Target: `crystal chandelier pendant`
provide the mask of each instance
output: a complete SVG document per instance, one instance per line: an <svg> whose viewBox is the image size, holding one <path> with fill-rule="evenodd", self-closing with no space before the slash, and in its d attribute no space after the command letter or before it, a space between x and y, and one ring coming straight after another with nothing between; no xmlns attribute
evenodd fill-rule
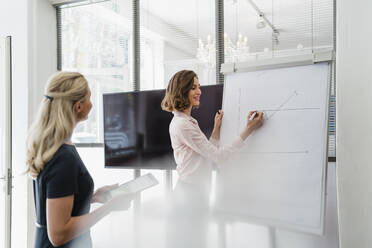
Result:
<svg viewBox="0 0 372 248"><path fill-rule="evenodd" d="M226 32L224 35L224 44L225 62L230 63L248 61L250 54L248 43L248 38L239 33L236 43L233 43ZM215 66L215 58L216 54L215 41L211 39L211 35L208 35L206 43L203 42L202 39L199 39L196 57L201 62L205 64L209 67L214 68Z"/></svg>
<svg viewBox="0 0 372 248"><path fill-rule="evenodd" d="M198 49L197 47L197 52L196 56L198 60L205 64L206 64L207 67L214 68L215 66L215 59L216 53L215 42L213 41L212 40L210 35L208 35L206 44L205 45L201 39L199 39Z"/></svg>

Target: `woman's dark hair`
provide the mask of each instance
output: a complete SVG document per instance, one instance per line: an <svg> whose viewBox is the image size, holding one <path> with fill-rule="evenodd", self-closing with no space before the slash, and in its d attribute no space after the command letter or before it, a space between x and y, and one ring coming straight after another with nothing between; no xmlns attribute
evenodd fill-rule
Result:
<svg viewBox="0 0 372 248"><path fill-rule="evenodd" d="M170 80L167 88L165 96L162 101L161 106L163 110L170 112L177 110L180 111L186 110L190 105L188 97L188 92L192 89L194 82L194 78L197 77L196 72L189 70L183 70L174 74Z"/></svg>

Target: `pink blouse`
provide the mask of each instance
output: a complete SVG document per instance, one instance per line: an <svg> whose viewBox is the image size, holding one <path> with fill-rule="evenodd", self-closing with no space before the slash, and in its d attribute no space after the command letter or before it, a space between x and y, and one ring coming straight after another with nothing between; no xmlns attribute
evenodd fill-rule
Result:
<svg viewBox="0 0 372 248"><path fill-rule="evenodd" d="M179 176L182 181L192 183L205 183L210 180L212 169L212 162L222 161L226 159L244 144L240 136L238 136L230 145L219 146L219 142L212 138L209 141L200 129L197 121L192 117L180 111L173 111L174 116L170 124L169 129L172 146Z"/></svg>

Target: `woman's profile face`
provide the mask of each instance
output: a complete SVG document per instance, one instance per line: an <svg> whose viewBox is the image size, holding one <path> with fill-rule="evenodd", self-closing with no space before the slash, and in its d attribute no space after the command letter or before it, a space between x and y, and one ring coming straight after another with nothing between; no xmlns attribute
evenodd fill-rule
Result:
<svg viewBox="0 0 372 248"><path fill-rule="evenodd" d="M79 113L78 114L78 119L81 120L86 120L88 117L90 111L92 107L92 104L90 99L91 95L91 92L89 88L88 89L88 93L85 97L80 103L80 108L81 108Z"/></svg>
<svg viewBox="0 0 372 248"><path fill-rule="evenodd" d="M194 77L194 81L193 86L191 89L188 94L188 98L191 106L194 107L198 107L200 104L200 100L201 92L200 85L198 79L199 78Z"/></svg>

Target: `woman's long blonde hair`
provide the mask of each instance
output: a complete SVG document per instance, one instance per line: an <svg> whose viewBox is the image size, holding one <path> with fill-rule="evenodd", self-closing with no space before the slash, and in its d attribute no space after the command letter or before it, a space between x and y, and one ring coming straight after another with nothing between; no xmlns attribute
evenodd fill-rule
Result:
<svg viewBox="0 0 372 248"><path fill-rule="evenodd" d="M37 116L28 133L27 142L27 152L26 156L28 169L27 171L31 177L36 178L43 169L45 164L49 161L62 144L71 138L76 122L75 115L73 107L76 102L83 100L88 93L88 83L82 74L75 72L56 72L48 81L45 91L45 98L41 102Z"/></svg>

